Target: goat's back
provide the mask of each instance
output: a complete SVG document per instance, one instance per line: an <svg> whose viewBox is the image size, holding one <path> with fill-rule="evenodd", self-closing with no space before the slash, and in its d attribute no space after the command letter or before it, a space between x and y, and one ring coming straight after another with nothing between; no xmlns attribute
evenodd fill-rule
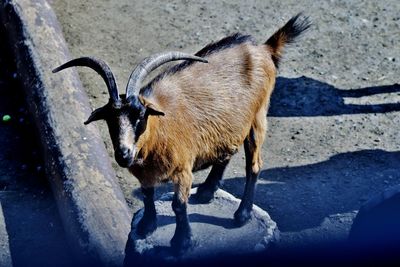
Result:
<svg viewBox="0 0 400 267"><path fill-rule="evenodd" d="M165 112L165 116L159 119L159 127L169 133L165 136L169 146L177 146L181 150L186 147L193 160L206 163L233 153L239 148L248 134L257 112L261 109L266 110L275 80L276 70L269 53L265 46L256 46L248 42L205 56L209 64L198 63L192 64L183 69L167 75L152 85L152 95Z"/></svg>

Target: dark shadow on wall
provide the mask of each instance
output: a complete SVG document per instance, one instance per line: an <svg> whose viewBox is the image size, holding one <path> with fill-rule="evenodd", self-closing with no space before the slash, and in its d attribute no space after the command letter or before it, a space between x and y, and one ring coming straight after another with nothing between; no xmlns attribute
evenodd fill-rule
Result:
<svg viewBox="0 0 400 267"><path fill-rule="evenodd" d="M381 150L365 150L335 155L325 161L313 164L301 166L266 169L261 172L255 198L255 204L266 210L277 224L280 231L296 231L319 226L325 217L333 214L349 212L359 209L362 203L377 194L389 187L400 184L400 152L389 152ZM245 177L225 178L223 188L240 198L243 192Z"/></svg>
<svg viewBox="0 0 400 267"><path fill-rule="evenodd" d="M9 242L5 252L11 258L13 267L26 266L38 267L43 266L54 266L65 267L74 265L74 259L70 251L54 198L45 176L43 160L29 113L26 108L25 102L17 75L12 74L17 72L12 62L11 54L6 46L8 42L3 42L5 33L1 24L0 26L0 116L10 115L10 122L0 121L0 208L4 217L0 216L1 224L5 225L5 235L0 238ZM0 245L0 258L4 248Z"/></svg>
<svg viewBox="0 0 400 267"><path fill-rule="evenodd" d="M376 94L391 93L396 93L400 94L400 84L362 88L360 89L339 89L327 83L303 76L298 78L290 78L278 77L274 91L272 95L270 108L268 115L274 117L311 116L329 116L345 114L376 113L382 113L394 111L400 111L400 103L377 104L369 105L356 105L344 103L344 98L357 98L365 96L372 96Z"/></svg>

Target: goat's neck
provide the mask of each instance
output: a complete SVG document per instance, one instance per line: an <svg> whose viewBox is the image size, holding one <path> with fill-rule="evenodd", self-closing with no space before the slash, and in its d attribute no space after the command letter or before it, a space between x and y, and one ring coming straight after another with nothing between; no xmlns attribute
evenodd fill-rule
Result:
<svg viewBox="0 0 400 267"><path fill-rule="evenodd" d="M136 145L139 152L139 156L145 160L151 153L154 149L157 138L157 133L156 129L158 128L157 126L159 123L159 118L156 116L149 116L146 129L140 137Z"/></svg>

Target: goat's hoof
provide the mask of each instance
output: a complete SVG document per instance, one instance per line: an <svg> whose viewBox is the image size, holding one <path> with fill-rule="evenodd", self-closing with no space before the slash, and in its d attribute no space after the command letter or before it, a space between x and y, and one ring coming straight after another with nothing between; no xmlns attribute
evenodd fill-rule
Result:
<svg viewBox="0 0 400 267"><path fill-rule="evenodd" d="M240 227L244 225L250 220L251 216L251 210L249 211L245 209L241 210L237 210L234 215L234 219L235 223L238 227Z"/></svg>
<svg viewBox="0 0 400 267"><path fill-rule="evenodd" d="M191 234L187 235L175 234L171 240L170 242L173 254L176 256L181 256L191 248L193 244Z"/></svg>
<svg viewBox="0 0 400 267"><path fill-rule="evenodd" d="M143 217L139 222L136 229L136 233L141 237L145 237L149 235L154 232L157 228L157 222L156 218L148 219L145 218L147 217Z"/></svg>
<svg viewBox="0 0 400 267"><path fill-rule="evenodd" d="M216 191L215 188L210 188L210 187L203 184L201 184L198 188L196 193L194 196L198 203L203 204L205 204L210 202L213 200L215 191Z"/></svg>

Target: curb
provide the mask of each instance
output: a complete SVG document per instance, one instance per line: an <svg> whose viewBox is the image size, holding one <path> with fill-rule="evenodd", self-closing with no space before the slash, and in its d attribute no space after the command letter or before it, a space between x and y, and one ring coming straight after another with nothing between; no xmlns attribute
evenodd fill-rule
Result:
<svg viewBox="0 0 400 267"><path fill-rule="evenodd" d="M61 29L54 13L46 0L2 0L0 6L0 18L7 31L17 66L19 76L24 89L29 110L33 116L40 139L46 165L46 172L52 188L71 250L76 257L79 265L95 264L105 266L121 266L124 258L124 251L130 228L131 215L115 176L110 160L98 131L93 125L86 126L82 125L91 112L88 99L75 70L67 70L61 75L51 74L52 69L71 59Z"/></svg>
<svg viewBox="0 0 400 267"><path fill-rule="evenodd" d="M8 233L7 232L5 220L1 200L2 196L0 191L0 266L8 267L12 267L12 260L10 250Z"/></svg>

